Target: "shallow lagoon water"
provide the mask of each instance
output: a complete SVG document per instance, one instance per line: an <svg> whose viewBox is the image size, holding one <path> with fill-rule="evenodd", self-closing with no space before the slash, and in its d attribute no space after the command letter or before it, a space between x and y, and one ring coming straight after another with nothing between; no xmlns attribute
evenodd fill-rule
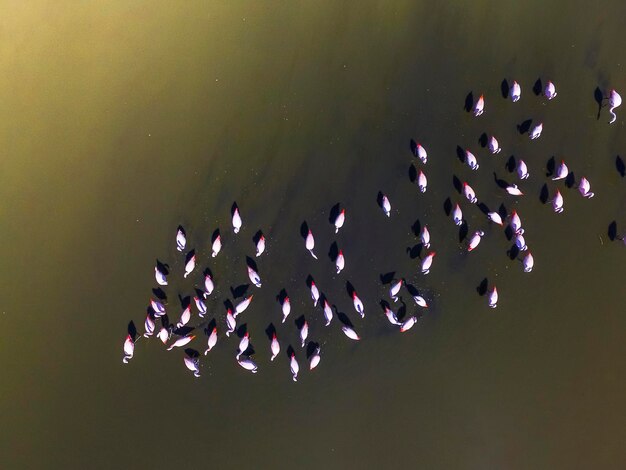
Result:
<svg viewBox="0 0 626 470"><path fill-rule="evenodd" d="M2 229L0 309L5 331L0 346L2 378L0 461L9 468L167 468L185 466L312 468L405 466L433 468L618 468L624 465L624 288L624 247L607 239L609 223L626 232L625 181L614 163L625 147L623 107L612 127L605 107L598 120L594 88L626 90L621 24L625 6L609 1L604 9L571 4L473 2L437 5L415 2L340 4L330 3L194 4L173 6L169 2L90 4L48 2L26 5L8 2L1 5L2 182L0 189ZM122 366L122 345L128 320L134 320L140 331L154 279L152 271L156 258L168 262L175 274L168 289L173 321L177 320L176 294L191 295L201 275L182 280L183 261L174 248L177 224L183 224L201 265L214 271L217 296L208 305L221 322L230 287L246 283L245 257L255 254L251 237L261 228L268 237L266 255L258 260L263 286L244 315L261 371L253 376L233 361L238 340L219 341L196 380L183 365L181 351L166 352L156 339L138 341L132 363ZM474 206L462 204L471 231L484 228L486 236L477 250L468 255L443 207L445 199L462 200L453 185L453 176L471 183L481 201L519 210L537 266L529 276L505 254L511 245ZM424 290L432 306L412 330L402 336L388 324L377 303L388 296L378 277L393 270ZM276 295L284 287L292 298L292 320L304 313L310 324L310 337L323 345L320 367L292 382L285 350L289 343L302 355L294 323L281 325ZM546 175L546 161L564 156L572 172L589 177L596 198L585 200L573 189L565 189L565 213L556 215L538 200ZM338 323L324 329L321 311L312 308L305 280L309 273L364 338L357 345L343 336ZM511 154L526 160L532 177L522 184L528 195L516 202L495 185L493 174L513 181L504 164ZM437 256L430 275L419 275L419 262L406 252L419 241L410 229L417 219L429 226ZM409 179L411 137L428 148L428 191L423 196ZM491 311L475 289L485 277L499 286L500 306ZM264 331L271 320L277 327L284 350L272 365ZM468 92L486 95L485 115L476 120L462 109ZM550 104L530 90L538 77L555 81L559 95ZM336 237L328 220L330 208L339 202L349 210L345 226ZM306 251L298 229L305 219L315 232L318 263ZM533 143L515 127L530 118L544 122L543 136ZM353 283L366 306L366 320L359 320L346 293L345 281ZM522 84L522 99L514 105L499 94L503 78ZM346 255L346 269L338 276L326 252L335 239ZM477 144L482 132L495 133L504 151L493 157ZM460 163L456 146L473 150L482 166L476 174ZM234 200L240 207L245 226L237 237L231 233L229 211ZM225 245L218 259L210 259L210 235L220 226ZM394 207L389 221L376 204L377 191L385 191ZM191 345L203 351L205 338Z"/></svg>

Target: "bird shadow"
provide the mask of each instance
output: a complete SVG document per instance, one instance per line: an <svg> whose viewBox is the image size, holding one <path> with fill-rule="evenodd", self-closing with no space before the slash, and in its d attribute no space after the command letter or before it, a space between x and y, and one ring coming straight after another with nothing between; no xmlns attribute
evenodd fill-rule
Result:
<svg viewBox="0 0 626 470"><path fill-rule="evenodd" d="M398 309L396 313L396 317L399 321L403 321L407 314L407 306L405 302L401 299L400 298L401 305Z"/></svg>
<svg viewBox="0 0 626 470"><path fill-rule="evenodd" d="M565 186L570 189L574 187L576 181L575 177L575 173L572 171L571 170L565 179Z"/></svg>
<svg viewBox="0 0 626 470"><path fill-rule="evenodd" d="M170 329L171 324L169 320L169 318L167 314L165 314L160 317L161 322L161 326L169 331Z"/></svg>
<svg viewBox="0 0 626 470"><path fill-rule="evenodd" d="M355 289L351 282L350 281L346 281L346 291L351 299L355 291Z"/></svg>
<svg viewBox="0 0 626 470"><path fill-rule="evenodd" d="M381 192L383 191L379 191L377 195L377 203L380 208L383 208L383 200L384 194Z"/></svg>
<svg viewBox="0 0 626 470"><path fill-rule="evenodd" d="M510 87L508 82L507 79L503 79L501 83L500 88L501 94L504 99L507 99L509 95L509 93Z"/></svg>
<svg viewBox="0 0 626 470"><path fill-rule="evenodd" d="M287 292L285 288L283 288L278 294L276 297L277 302L281 305L283 304L285 300L288 296Z"/></svg>
<svg viewBox="0 0 626 470"><path fill-rule="evenodd" d="M329 214L329 219L330 224L334 226L334 223L338 216L340 212L340 204L339 202L332 206L332 207Z"/></svg>
<svg viewBox="0 0 626 470"><path fill-rule="evenodd" d="M195 255L195 249L191 249L187 254L185 258L185 264L187 264Z"/></svg>
<svg viewBox="0 0 626 470"><path fill-rule="evenodd" d="M511 241L513 237L514 233L512 228L511 225L507 225L504 231L506 237L508 241Z"/></svg>
<svg viewBox="0 0 626 470"><path fill-rule="evenodd" d="M414 164L411 164L408 169L408 176L411 183L415 183L417 179L418 176L417 169Z"/></svg>
<svg viewBox="0 0 626 470"><path fill-rule="evenodd" d="M134 321L131 320L128 324L127 329L128 336L129 334L134 342L136 339L138 332L137 334L137 329L135 325Z"/></svg>
<svg viewBox="0 0 626 470"><path fill-rule="evenodd" d="M474 102L473 92L471 90L466 96L464 104L464 109L467 113L471 112L473 108Z"/></svg>
<svg viewBox="0 0 626 470"><path fill-rule="evenodd" d="M554 156L551 156L546 163L546 177L551 177L554 173L555 169L556 161Z"/></svg>
<svg viewBox="0 0 626 470"><path fill-rule="evenodd" d="M528 132L532 124L532 119L528 119L517 125L517 129L520 135L522 135Z"/></svg>
<svg viewBox="0 0 626 470"><path fill-rule="evenodd" d="M258 230L254 235L252 238L253 243L254 243L256 246L263 235L263 234L262 230Z"/></svg>
<svg viewBox="0 0 626 470"><path fill-rule="evenodd" d="M238 206L236 200L231 207L231 217L234 216L235 211L238 210Z"/></svg>
<svg viewBox="0 0 626 470"><path fill-rule="evenodd" d="M185 236L187 235L185 230L183 226L181 225L180 224L177 228L177 232L178 231L182 232L183 236L187 237Z"/></svg>
<svg viewBox="0 0 626 470"><path fill-rule="evenodd" d="M505 165L505 168L510 172L508 173L512 173L515 171L516 165L516 160L514 156L515 155L511 155L507 161Z"/></svg>
<svg viewBox="0 0 626 470"><path fill-rule="evenodd" d="M480 202L476 204L479 209L483 214L487 215L490 211L487 205L483 202Z"/></svg>
<svg viewBox="0 0 626 470"><path fill-rule="evenodd" d="M457 157L461 162L461 163L465 163L466 159L466 155L465 151L461 146L457 145L456 149L456 153Z"/></svg>
<svg viewBox="0 0 626 470"><path fill-rule="evenodd" d="M417 142L413 139L411 137L410 142L410 149L413 156L417 157L418 153L417 152Z"/></svg>
<svg viewBox="0 0 626 470"><path fill-rule="evenodd" d="M204 269L203 274L206 278L206 276L211 276L209 277L213 278L213 274L211 270L208 267Z"/></svg>
<svg viewBox="0 0 626 470"><path fill-rule="evenodd" d="M306 349L306 354L307 358L309 358L314 355L314 354L319 346L319 343L311 341L309 341L307 346Z"/></svg>
<svg viewBox="0 0 626 470"><path fill-rule="evenodd" d="M246 257L246 262L247 266L251 268L258 273L258 267L255 261L251 257L247 256Z"/></svg>
<svg viewBox="0 0 626 470"><path fill-rule="evenodd" d="M421 223L419 219L415 219L417 220L412 224L411 229L415 236L418 237L421 235L421 230L422 228Z"/></svg>
<svg viewBox="0 0 626 470"><path fill-rule="evenodd" d="M167 299L167 296L165 292L159 287L160 288L153 288L152 291L153 295L163 302L164 303L166 303Z"/></svg>
<svg viewBox="0 0 626 470"><path fill-rule="evenodd" d="M184 297L180 295L182 294L178 294L178 298L182 309L186 309L190 304L191 303L191 299L190 296L186 296Z"/></svg>
<svg viewBox="0 0 626 470"><path fill-rule="evenodd" d="M517 245L513 245L507 252L507 254L511 260L515 260L518 256L520 251Z"/></svg>
<svg viewBox="0 0 626 470"><path fill-rule="evenodd" d="M230 299L225 299L227 300L224 300L223 304L226 310L230 310L233 312L235 311L235 307L234 306Z"/></svg>
<svg viewBox="0 0 626 470"><path fill-rule="evenodd" d="M463 242L466 238L468 234L468 230L469 231L467 222L464 219L463 221L459 228L459 243Z"/></svg>
<svg viewBox="0 0 626 470"><path fill-rule="evenodd" d="M549 196L549 191L548 187L546 183L544 183L540 191L539 199L542 204L546 204L548 200Z"/></svg>
<svg viewBox="0 0 626 470"><path fill-rule="evenodd" d="M157 269L165 275L167 276L169 273L169 265L160 261L158 258L156 261L156 265Z"/></svg>
<svg viewBox="0 0 626 470"><path fill-rule="evenodd" d="M265 333L266 335L270 341L273 339L273 335L276 333L276 329L273 323L271 321L267 327L266 326Z"/></svg>
<svg viewBox="0 0 626 470"><path fill-rule="evenodd" d="M236 328L236 335L240 338L244 337L245 335L248 331L247 323L244 323L242 324Z"/></svg>
<svg viewBox="0 0 626 470"><path fill-rule="evenodd" d="M495 182L500 188L505 189L508 187L509 187L509 183L506 181L497 177L497 175L494 171L493 174Z"/></svg>
<svg viewBox="0 0 626 470"><path fill-rule="evenodd" d="M508 215L508 211L502 202L498 209L498 213L501 217L503 221L504 220L506 219Z"/></svg>
<svg viewBox="0 0 626 470"><path fill-rule="evenodd" d="M626 175L626 165L623 159L618 155L616 156L615 165L618 172L622 178Z"/></svg>
<svg viewBox="0 0 626 470"><path fill-rule="evenodd" d="M453 185L456 190L460 195L462 191L462 184L459 178L455 175L453 175L452 179Z"/></svg>
<svg viewBox="0 0 626 470"><path fill-rule="evenodd" d="M217 325L216 319L214 318L208 322L208 323L204 331L207 336L209 336L213 330Z"/></svg>
<svg viewBox="0 0 626 470"><path fill-rule="evenodd" d="M309 274L306 279L306 281L305 281L308 288L310 289L314 281L314 279L311 274Z"/></svg>
<svg viewBox="0 0 626 470"><path fill-rule="evenodd" d="M196 328L189 326L184 326L175 329L171 332L174 334L182 337L186 336L194 330ZM174 325L169 325L172 326Z"/></svg>
<svg viewBox="0 0 626 470"><path fill-rule="evenodd" d="M244 297L248 291L250 284L242 284L233 288L231 285L230 290L233 297L233 298L237 298Z"/></svg>
<svg viewBox="0 0 626 470"><path fill-rule="evenodd" d="M615 241L615 240L617 236L617 224L615 220L609 224L607 234L610 241Z"/></svg>
<svg viewBox="0 0 626 470"><path fill-rule="evenodd" d="M484 278L477 287L476 290L479 296L483 296L486 294L488 286L488 279L486 278Z"/></svg>
<svg viewBox="0 0 626 470"><path fill-rule="evenodd" d="M488 138L487 134L483 132L480 136L478 140L479 145L483 148L486 148L488 143Z"/></svg>
<svg viewBox="0 0 626 470"><path fill-rule="evenodd" d="M405 282L405 287L411 296L414 297L420 294L417 288L412 284L408 282Z"/></svg>
<svg viewBox="0 0 626 470"><path fill-rule="evenodd" d="M197 350L190 348L186 348L184 351L185 354L189 357L193 359L197 358L201 355L200 354Z"/></svg>
<svg viewBox="0 0 626 470"><path fill-rule="evenodd" d="M538 78L535 82L532 89L533 93L537 96L540 96L542 92L543 89L542 82L541 78Z"/></svg>
<svg viewBox="0 0 626 470"><path fill-rule="evenodd" d="M216 239L220 236L220 230L218 227L217 230L216 228L212 234L211 239L211 243L214 243Z"/></svg>
<svg viewBox="0 0 626 470"><path fill-rule="evenodd" d="M337 316L339 320L342 324L351 328L355 328L353 324L349 318L344 312L340 312L337 306L333 305L335 309Z"/></svg>
<svg viewBox="0 0 626 470"><path fill-rule="evenodd" d="M421 252L423 247L421 243L417 243L419 244L416 244L412 247L408 247L406 248L406 252L408 253L410 258L413 259L419 258L421 256Z"/></svg>
<svg viewBox="0 0 626 470"><path fill-rule="evenodd" d="M292 356L293 355L295 354L295 351L291 344L287 347L285 353L290 360Z"/></svg>
<svg viewBox="0 0 626 470"><path fill-rule="evenodd" d="M604 95L602 91L599 86L597 86L594 91L594 99L598 105L597 120L601 119L600 118L601 112L602 106L603 108Z"/></svg>
<svg viewBox="0 0 626 470"><path fill-rule="evenodd" d="M449 197L444 201L443 207L444 213L447 215L445 216L450 216L452 209L452 203L450 198Z"/></svg>
<svg viewBox="0 0 626 470"><path fill-rule="evenodd" d="M294 323L297 329L300 330L301 330L305 322L305 316L303 315L298 316L300 317L295 318Z"/></svg>
<svg viewBox="0 0 626 470"><path fill-rule="evenodd" d="M328 254L329 257L332 262L335 262L337 258L339 251L339 249L336 241L334 241L330 246Z"/></svg>
<svg viewBox="0 0 626 470"><path fill-rule="evenodd" d="M385 273L380 273L380 280L383 285L385 285L391 283L395 277L395 271L391 272Z"/></svg>
<svg viewBox="0 0 626 470"><path fill-rule="evenodd" d="M305 221L303 221L300 227L300 233L302 238L304 239L308 236L309 228L308 223Z"/></svg>

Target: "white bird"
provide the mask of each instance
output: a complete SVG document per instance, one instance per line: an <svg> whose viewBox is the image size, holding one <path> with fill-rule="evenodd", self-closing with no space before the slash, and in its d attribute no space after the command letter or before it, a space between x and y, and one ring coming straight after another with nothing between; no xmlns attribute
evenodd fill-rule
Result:
<svg viewBox="0 0 626 470"><path fill-rule="evenodd" d="M432 265L433 260L434 256L435 258L436 252L433 251L428 254L423 260L421 266L421 270L423 274L428 274Z"/></svg>
<svg viewBox="0 0 626 470"><path fill-rule="evenodd" d="M420 159L423 164L427 164L427 153L424 147L419 143L417 143L416 146L416 152L419 159Z"/></svg>
<svg viewBox="0 0 626 470"><path fill-rule="evenodd" d="M579 191L582 196L588 198L592 198L594 195L594 193L590 191L590 184L588 180L584 177L582 177L578 186Z"/></svg>
<svg viewBox="0 0 626 470"><path fill-rule="evenodd" d="M293 381L295 382L297 381L297 377L299 370L299 366L297 361L295 357L295 353L292 352L290 362L290 368L292 375Z"/></svg>
<svg viewBox="0 0 626 470"><path fill-rule="evenodd" d="M345 209L342 209L340 213L337 216L334 222L335 228L335 233L338 233L339 229L344 225L345 221Z"/></svg>
<svg viewBox="0 0 626 470"><path fill-rule="evenodd" d="M352 296L353 300L353 304L356 311L360 314L361 318L364 318L365 314L364 313L364 308L363 304L361 300L358 296L356 292L357 291L353 291Z"/></svg>
<svg viewBox="0 0 626 470"><path fill-rule="evenodd" d="M155 278L158 285L164 286L168 285L167 278L166 280L166 275L161 271L160 271L158 267L154 267L155 273Z"/></svg>
<svg viewBox="0 0 626 470"><path fill-rule="evenodd" d="M199 314L199 316L203 318L207 311L207 308L204 302L199 297L195 296L194 297L194 301Z"/></svg>
<svg viewBox="0 0 626 470"><path fill-rule="evenodd" d="M477 198L474 191L471 187L470 185L465 182L463 184L463 191L464 195L470 203L475 203L477 202Z"/></svg>
<svg viewBox="0 0 626 470"><path fill-rule="evenodd" d="M281 307L283 316L282 323L285 323L286 320L291 311L290 300L288 296L285 296L285 297L282 302Z"/></svg>
<svg viewBox="0 0 626 470"><path fill-rule="evenodd" d="M515 183L505 188L508 194L516 196L523 196L524 194Z"/></svg>
<svg viewBox="0 0 626 470"><path fill-rule="evenodd" d="M496 154L502 151L497 140L494 136L491 136L489 140L488 147L492 154Z"/></svg>
<svg viewBox="0 0 626 470"><path fill-rule="evenodd" d="M181 338L180 338L170 345L167 349L169 351L176 347L182 347L186 345L192 341L195 337L195 335L188 335L190 336L185 336Z"/></svg>
<svg viewBox="0 0 626 470"><path fill-rule="evenodd" d="M232 217L232 222L233 230L235 234L239 233L240 230L242 226L242 220L239 212L238 207L235 207Z"/></svg>
<svg viewBox="0 0 626 470"><path fill-rule="evenodd" d="M479 116L483 114L484 110L484 95L481 94L479 98L476 102L474 106L473 111L474 116Z"/></svg>
<svg viewBox="0 0 626 470"><path fill-rule="evenodd" d="M196 263L196 257L194 254L185 265L185 269L184 278L187 278L190 273L195 269Z"/></svg>
<svg viewBox="0 0 626 470"><path fill-rule="evenodd" d="M342 250L339 250L339 252L336 258L336 262L337 274L338 274L344 269L345 265L345 259Z"/></svg>
<svg viewBox="0 0 626 470"><path fill-rule="evenodd" d="M146 319L144 323L144 326L145 332L143 336L147 338L153 335L155 330L155 323L151 315L147 313Z"/></svg>
<svg viewBox="0 0 626 470"><path fill-rule="evenodd" d="M276 358L280 351L280 345L277 339L276 333L274 332L272 336L272 339L270 347L272 354L271 358L269 359L272 361Z"/></svg>
<svg viewBox="0 0 626 470"><path fill-rule="evenodd" d="M207 355L208 352L212 350L215 345L216 345L218 338L217 328L215 326L209 336L207 346L209 347L205 350L204 354Z"/></svg>
<svg viewBox="0 0 626 470"><path fill-rule="evenodd" d="M420 241L423 247L426 249L430 248L430 234L428 229L425 225L422 229L420 236Z"/></svg>
<svg viewBox="0 0 626 470"><path fill-rule="evenodd" d="M556 194L552 202L553 209L555 213L559 213L563 212L564 208L563 207L564 201L562 196L559 190L557 188Z"/></svg>
<svg viewBox="0 0 626 470"><path fill-rule="evenodd" d="M253 361L249 358L243 358L245 359L240 359L237 361L240 366L249 371L253 373L257 373L258 369L258 367L254 361Z"/></svg>
<svg viewBox="0 0 626 470"><path fill-rule="evenodd" d="M314 281L311 281L310 292L311 290L311 295L312 299L314 302L313 306L316 307L320 297L320 294L318 289Z"/></svg>
<svg viewBox="0 0 626 470"><path fill-rule="evenodd" d="M199 362L200 361L196 358L192 358L187 356L184 356L184 362L186 366L189 370L193 372L195 377L200 377Z"/></svg>
<svg viewBox="0 0 626 470"><path fill-rule="evenodd" d="M247 331L241 339L238 348L238 352L235 359L239 360L239 357L248 349L250 341L249 338L249 334Z"/></svg>
<svg viewBox="0 0 626 470"><path fill-rule="evenodd" d="M511 222L510 224L511 228L515 234L522 234L524 233L524 229L522 228L522 224L521 220L519 216L515 210L513 210L511 214Z"/></svg>
<svg viewBox="0 0 626 470"><path fill-rule="evenodd" d="M463 221L463 216L462 211L458 203L455 207L452 212L453 218L455 225L459 226L462 225Z"/></svg>
<svg viewBox="0 0 626 470"><path fill-rule="evenodd" d="M516 102L520 99L521 95L521 88L517 81L513 81L513 83L510 88L510 95L512 102Z"/></svg>
<svg viewBox="0 0 626 470"><path fill-rule="evenodd" d="M568 168L563 159L557 169L556 174L552 179L554 181L564 179L568 176L569 172Z"/></svg>
<svg viewBox="0 0 626 470"><path fill-rule="evenodd" d="M400 329L401 332L405 332L412 328L415 324L417 322L417 318L416 316L412 316L409 318L401 324Z"/></svg>
<svg viewBox="0 0 626 470"><path fill-rule="evenodd" d="M158 317L163 316L166 312L165 306L160 302L152 299L151 298L150 303L151 307L154 312L156 317Z"/></svg>
<svg viewBox="0 0 626 470"><path fill-rule="evenodd" d="M308 250L314 259L318 259L318 258L313 251L315 244L314 238L311 230L309 228L308 233L305 242L306 249Z"/></svg>
<svg viewBox="0 0 626 470"><path fill-rule="evenodd" d="M423 308L428 308L428 306L427 302L423 296L419 295L414 295L413 298L416 304L417 305Z"/></svg>
<svg viewBox="0 0 626 470"><path fill-rule="evenodd" d="M227 311L226 318L226 322L228 329L226 332L226 336L229 337L231 333L235 332L236 324L236 320L230 308L228 308Z"/></svg>
<svg viewBox="0 0 626 470"><path fill-rule="evenodd" d="M217 235L217 236L213 242L212 247L212 257L216 257L222 248L221 235Z"/></svg>
<svg viewBox="0 0 626 470"><path fill-rule="evenodd" d="M357 341L361 339L355 331L350 327L346 325L342 325L342 330L347 337L353 340Z"/></svg>
<svg viewBox="0 0 626 470"><path fill-rule="evenodd" d="M421 192L425 194L427 187L427 179L424 173L420 170L417 180L418 186Z"/></svg>
<svg viewBox="0 0 626 470"><path fill-rule="evenodd" d="M385 306L384 309L384 313L386 316L389 322L394 325L400 326L402 323L397 320L396 314L392 310Z"/></svg>
<svg viewBox="0 0 626 470"><path fill-rule="evenodd" d="M398 294L403 284L403 280L401 279L397 281L392 283L389 290L389 295L394 302L398 302Z"/></svg>
<svg viewBox="0 0 626 470"><path fill-rule="evenodd" d="M184 230L181 226L177 229L176 240L177 250L181 252L185 249L186 243L186 238Z"/></svg>
<svg viewBox="0 0 626 470"><path fill-rule="evenodd" d="M390 217L391 205L389 200L387 196L385 195L383 195L382 200L382 208L384 212L387 217Z"/></svg>
<svg viewBox="0 0 626 470"><path fill-rule="evenodd" d="M214 283L210 274L206 274L204 283L205 291L202 296L206 299L213 292L214 288Z"/></svg>
<svg viewBox="0 0 626 470"><path fill-rule="evenodd" d="M124 354L123 363L127 364L129 360L133 358L134 352L134 342L131 335L129 333L126 338L123 346Z"/></svg>
<svg viewBox="0 0 626 470"><path fill-rule="evenodd" d="M250 281L257 287L260 288L261 286L261 280L259 275L252 267L248 266L247 268Z"/></svg>
<svg viewBox="0 0 626 470"><path fill-rule="evenodd" d="M308 336L309 327L307 322L305 320L300 331L300 335L301 343L302 347L304 347Z"/></svg>
<svg viewBox="0 0 626 470"><path fill-rule="evenodd" d="M326 322L325 326L329 326L333 318L333 314L332 309L326 300L324 300L324 304L323 309Z"/></svg>
<svg viewBox="0 0 626 470"><path fill-rule="evenodd" d="M515 240L515 244L517 248L521 251L526 251L527 247L524 236L521 234L517 234Z"/></svg>
<svg viewBox="0 0 626 470"><path fill-rule="evenodd" d="M522 160L520 159L518 162L517 169L517 173L519 178L523 180L524 179L528 179L529 175L528 170L526 163Z"/></svg>
<svg viewBox="0 0 626 470"><path fill-rule="evenodd" d="M264 235L261 235L257 243L256 248L257 252L256 253L256 257L259 257L265 250L265 239Z"/></svg>
<svg viewBox="0 0 626 470"><path fill-rule="evenodd" d="M321 359L320 354L320 347L318 346L312 355L310 359L310 365L309 369L312 370L316 367L317 367Z"/></svg>
<svg viewBox="0 0 626 470"><path fill-rule="evenodd" d="M250 304L254 296L255 295L250 295L236 305L235 308L234 316L235 318L246 310Z"/></svg>
<svg viewBox="0 0 626 470"><path fill-rule="evenodd" d="M530 139L533 140L539 138L542 132L543 127L543 123L540 123L534 127L529 134Z"/></svg>
<svg viewBox="0 0 626 470"><path fill-rule="evenodd" d="M180 321L177 323L176 328L180 328L184 326L190 321L191 317L191 309L189 305L183 310L181 314Z"/></svg>
<svg viewBox="0 0 626 470"><path fill-rule="evenodd" d="M557 94L555 86L552 81L548 81L544 89L544 96L549 100L551 100L557 96Z"/></svg>
<svg viewBox="0 0 626 470"><path fill-rule="evenodd" d="M164 345L168 341L171 335L171 334L166 328L162 327L157 335L157 336L162 342Z"/></svg>
<svg viewBox="0 0 626 470"><path fill-rule="evenodd" d="M494 286L488 297L488 304L490 308L496 308L497 306L498 298L498 294L496 286Z"/></svg>
<svg viewBox="0 0 626 470"><path fill-rule="evenodd" d="M479 169L479 165L475 156L473 153L466 149L465 152L465 159L467 163L471 170L475 170Z"/></svg>
<svg viewBox="0 0 626 470"><path fill-rule="evenodd" d="M481 240L482 236L486 235L483 231L479 230L474 232L474 234L470 240L468 246L467 251L470 252L474 250L479 244Z"/></svg>
<svg viewBox="0 0 626 470"><path fill-rule="evenodd" d="M616 115L613 110L621 105L622 101L622 99L618 92L614 89L613 88L610 92L609 101L609 111L612 116L611 122L610 120L609 123L613 123L617 119Z"/></svg>
<svg viewBox="0 0 626 470"><path fill-rule="evenodd" d="M534 266L534 259L530 251L529 251L523 260L524 272L531 272Z"/></svg>
<svg viewBox="0 0 626 470"><path fill-rule="evenodd" d="M498 212L489 212L487 215L488 219L494 223L501 226L503 225L503 222L501 217Z"/></svg>

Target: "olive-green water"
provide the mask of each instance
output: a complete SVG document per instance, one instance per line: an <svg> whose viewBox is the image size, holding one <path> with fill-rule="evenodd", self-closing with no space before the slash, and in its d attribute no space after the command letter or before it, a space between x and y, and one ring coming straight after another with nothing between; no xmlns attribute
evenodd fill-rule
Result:
<svg viewBox="0 0 626 470"><path fill-rule="evenodd" d="M0 309L3 331L0 347L0 464L1 468L466 468L470 469L623 468L626 464L625 246L609 238L609 226L614 220L618 234L626 232L626 181L616 169L616 156L626 153L625 108L617 108L618 121L610 126L606 107L599 112L594 89L626 91L623 2L421 2L44 2L4 1L0 3ZM168 309L171 321L179 321L180 301L202 285L201 269L211 268L216 284L206 320L215 318L221 333L216 348L201 359L200 379L184 367L182 350L167 351L157 338L138 340L131 363L122 365L122 345L131 319L141 335L157 259L169 263ZM230 288L248 283L244 257L254 255L253 235L261 228L267 237L267 252L257 260L264 287L249 287L254 302L238 319L249 330L260 372L251 375L234 362L239 338L224 336L224 300L234 301ZM512 243L454 188L453 176L470 183L484 204L519 211L536 267L529 275L506 254ZM404 335L388 323L378 302L389 297L379 277L393 271L422 289L431 306ZM321 309L313 309L305 279L310 274L337 309L347 315L363 339L356 343L343 336L337 318L325 329ZM545 177L549 158L565 159L577 178L587 176L597 196L587 201L574 189ZM416 220L429 226L436 257L430 275L422 276L410 249L419 242L411 228ZM471 255L443 207L446 199L461 203L470 232L483 228L487 235ZM521 184L525 197L509 197L493 179L518 180L504 166L511 155L526 160L532 176ZM309 372L293 321L302 314L310 324L309 339L321 343L322 361L316 370ZM183 281L183 257L175 250L174 235L179 223L188 231L188 247L197 249L198 269ZM558 216L539 198L543 185L563 191L566 210ZM462 109L469 92L486 94L485 114L476 119ZM484 278L499 288L500 302L494 311L475 290ZM317 262L305 251L299 228L305 219L316 235ZM551 102L531 91L537 78L554 81L559 95ZM544 122L543 136L534 142L515 128L526 119ZM347 209L346 225L336 236L327 217L337 202ZM365 303L366 319L359 319L346 292L346 281L352 282ZM345 253L347 267L338 276L327 253L334 240ZM494 157L477 143L481 133L496 134L504 151ZM523 98L515 104L501 96L501 81L519 81ZM275 324L283 351L272 363L265 328ZM457 159L456 147L471 148L481 164L475 173ZM276 297L283 287L290 295L293 313L283 325ZM411 137L428 148L429 162L421 166L408 150ZM408 176L412 164L426 172L429 186L423 195ZM286 350L292 344L302 369L297 383L292 382ZM236 237L230 227L230 207L237 201L245 224ZM218 258L210 258L210 236L219 227L225 245ZM394 211L388 220L375 202L379 190L389 195ZM203 353L207 341L200 327L191 347ZM408 316L418 311L404 290ZM202 323L194 308L191 326Z"/></svg>

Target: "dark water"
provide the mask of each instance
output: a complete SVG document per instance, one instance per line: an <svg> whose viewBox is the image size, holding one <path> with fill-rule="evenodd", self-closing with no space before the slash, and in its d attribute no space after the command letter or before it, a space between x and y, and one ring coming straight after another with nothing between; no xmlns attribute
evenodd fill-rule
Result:
<svg viewBox="0 0 626 470"><path fill-rule="evenodd" d="M625 154L624 107L612 127L605 107L598 120L594 88L625 90L624 3L612 1L602 8L583 2L477 2L241 3L233 4L151 2L2 4L0 24L1 161L0 214L2 222L0 310L5 334L0 342L0 461L4 468L213 468L623 468L626 412L624 246L609 240L608 227L614 220L619 234L626 231L625 180L616 169L616 156ZM242 318L250 331L260 372L251 376L233 360L238 340L223 338L202 364L202 378L196 379L184 368L181 351L166 352L157 339L138 341L132 363L122 366L122 346L128 321L134 320L141 333L157 256L176 272L167 290L173 322L179 319L178 295L190 295L201 280L199 270L185 282L174 240L176 225L184 224L201 266L214 270L217 289L208 307L223 331L223 300L232 297L228 288L247 282L244 257L255 254L251 237L261 228L268 239L266 254L258 260L263 286ZM476 208L462 202L470 231L484 228L487 237L469 256L442 204L462 199L453 186L453 175L472 184L482 202L520 212L536 265L530 275L506 255L511 243ZM423 289L432 306L411 331L401 336L385 319L377 302L388 295L378 276L392 271ZM312 308L305 280L308 273L364 338L357 344L344 337L337 322L324 329L321 310ZM565 158L577 178L587 175L597 196L590 201L545 177L550 157ZM437 258L426 278L406 250L418 242L410 227L418 220L429 225ZM504 166L511 154L527 161L532 177L521 185L528 196L515 200L496 186L493 175L514 181ZM310 321L310 338L322 344L322 363L309 374L292 320L301 314ZM409 179L411 137L428 148L428 191L423 196ZM566 211L558 216L538 199L544 183L563 190ZM486 95L486 114L476 120L462 109L468 92ZM298 228L304 219L315 230L319 262L305 252ZM484 278L498 286L500 305L492 311L475 289ZM328 221L330 207L339 202L348 209L347 222L336 238ZM531 92L537 78L554 80L559 96L551 103ZM284 351L271 365L265 327L275 323ZM545 122L543 136L533 143L515 127L527 119ZM482 167L474 174L456 158L456 145L473 149ZM514 105L500 96L500 84L515 79L522 85L522 100ZM290 321L282 326L275 296L284 287L293 301ZM346 269L338 276L326 252L335 239L346 255ZM483 131L497 135L504 152L493 157L477 144ZM366 305L366 319L357 318L344 282L351 281ZM236 238L231 232L229 210L234 200L240 207L245 226ZM294 345L302 370L298 383L292 382L285 350ZM225 245L218 259L210 259L210 234L219 226ZM388 221L375 203L378 190L390 195L394 213ZM206 337L189 345L203 351Z"/></svg>

